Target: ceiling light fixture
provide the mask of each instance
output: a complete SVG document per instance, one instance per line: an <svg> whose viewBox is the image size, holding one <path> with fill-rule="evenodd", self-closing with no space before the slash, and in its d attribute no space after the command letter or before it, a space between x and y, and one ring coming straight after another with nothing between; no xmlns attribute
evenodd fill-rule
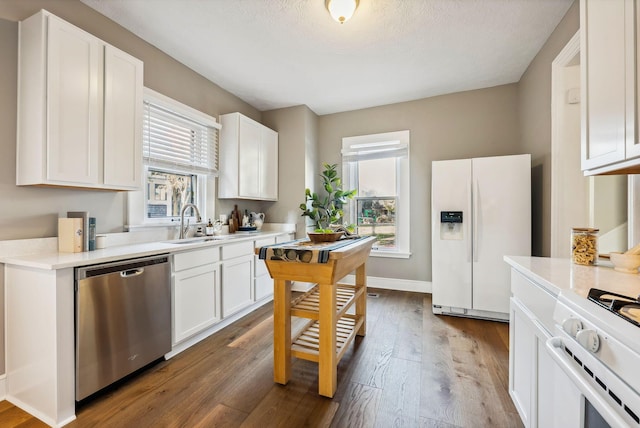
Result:
<svg viewBox="0 0 640 428"><path fill-rule="evenodd" d="M325 5L330 14L334 20L342 24L351 18L359 4L359 0L326 0Z"/></svg>

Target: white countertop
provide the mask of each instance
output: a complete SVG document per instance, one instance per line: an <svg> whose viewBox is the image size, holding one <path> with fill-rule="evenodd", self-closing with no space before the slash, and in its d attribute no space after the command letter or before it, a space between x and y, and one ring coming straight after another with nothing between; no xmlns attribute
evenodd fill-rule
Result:
<svg viewBox="0 0 640 428"><path fill-rule="evenodd" d="M52 270L82 266L161 254L168 254L182 251L254 240L277 236L290 232L275 231L230 235L225 239L196 242L186 238L187 243L178 244L173 241L164 241L115 246L88 252L70 253L50 252L28 255L0 257L0 262L5 264L47 270Z"/></svg>
<svg viewBox="0 0 640 428"><path fill-rule="evenodd" d="M640 295L640 275L616 272L609 262L604 261L595 266L588 266L576 265L568 258L551 258L516 256L505 256L504 260L516 270L530 277L556 297L561 293L566 294L574 294L585 298L592 287L633 297Z"/></svg>

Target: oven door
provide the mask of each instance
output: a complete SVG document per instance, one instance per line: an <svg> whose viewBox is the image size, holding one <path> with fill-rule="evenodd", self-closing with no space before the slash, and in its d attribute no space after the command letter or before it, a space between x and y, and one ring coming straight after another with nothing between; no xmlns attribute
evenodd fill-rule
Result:
<svg viewBox="0 0 640 428"><path fill-rule="evenodd" d="M640 399L637 393L622 381L596 358L569 336L565 335L558 337L553 337L546 341L546 346L552 358L576 388L572 389L580 394L581 407L579 419L570 425L581 428L622 427L638 426L638 417L640 409Z"/></svg>

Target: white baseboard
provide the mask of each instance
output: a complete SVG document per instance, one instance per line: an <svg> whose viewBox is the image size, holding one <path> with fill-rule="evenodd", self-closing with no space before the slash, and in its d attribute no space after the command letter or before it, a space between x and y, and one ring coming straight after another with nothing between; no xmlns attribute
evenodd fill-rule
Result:
<svg viewBox="0 0 640 428"><path fill-rule="evenodd" d="M53 418L34 408L30 405L23 402L15 397L11 396L7 396L6 401L10 402L10 403L36 418L53 428L59 428L64 426L70 423L76 419L76 415L72 413L67 419L63 419L58 422Z"/></svg>
<svg viewBox="0 0 640 428"><path fill-rule="evenodd" d="M469 309L436 305L432 305L432 310L435 315L444 315L474 318L494 321L509 322L509 313L502 313L487 311Z"/></svg>
<svg viewBox="0 0 640 428"><path fill-rule="evenodd" d="M432 293L432 283L429 281L423 281L389 278L367 276L367 287L393 290L426 293ZM355 275L347 275L341 282L349 284L355 284Z"/></svg>
<svg viewBox="0 0 640 428"><path fill-rule="evenodd" d="M2 374L4 375L0 375L0 401L6 399L6 374Z"/></svg>

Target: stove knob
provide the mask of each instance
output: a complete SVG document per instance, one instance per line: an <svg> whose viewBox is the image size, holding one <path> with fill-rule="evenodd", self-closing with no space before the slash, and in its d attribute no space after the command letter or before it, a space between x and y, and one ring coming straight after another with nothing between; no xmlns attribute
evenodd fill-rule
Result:
<svg viewBox="0 0 640 428"><path fill-rule="evenodd" d="M597 352L600 347L600 339L596 331L592 330L582 330L577 333L576 338L580 345L589 351L593 353Z"/></svg>
<svg viewBox="0 0 640 428"><path fill-rule="evenodd" d="M583 328L582 322L578 319L574 318L568 318L563 321L562 327L565 332L571 336L575 338L578 332L582 330Z"/></svg>

